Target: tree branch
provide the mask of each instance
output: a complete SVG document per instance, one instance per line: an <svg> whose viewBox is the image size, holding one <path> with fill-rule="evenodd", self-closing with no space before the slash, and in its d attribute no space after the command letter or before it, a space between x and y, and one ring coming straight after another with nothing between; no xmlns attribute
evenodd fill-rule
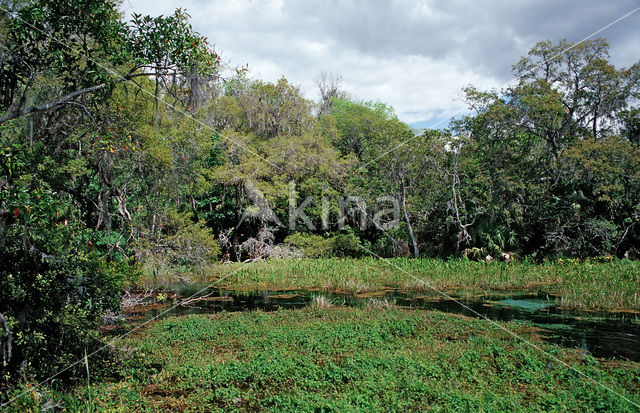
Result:
<svg viewBox="0 0 640 413"><path fill-rule="evenodd" d="M103 83L89 87L81 89L60 97L48 103L23 108L19 108L4 115L0 116L0 124L12 119L14 119L28 114L34 112L41 112L46 111L67 103L80 96L101 90L107 87L108 83ZM118 79L113 82L114 85L130 80L136 77L145 76L153 76L155 73L137 73Z"/></svg>

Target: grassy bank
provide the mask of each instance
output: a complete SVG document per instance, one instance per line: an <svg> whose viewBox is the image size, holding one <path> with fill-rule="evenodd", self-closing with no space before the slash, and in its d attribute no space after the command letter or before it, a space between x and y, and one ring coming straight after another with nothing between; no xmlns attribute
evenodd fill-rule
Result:
<svg viewBox="0 0 640 413"><path fill-rule="evenodd" d="M392 259L387 261L371 258L356 259L274 260L245 264L237 263L225 265L219 264L212 266L199 276L210 282L223 278L219 285L234 289L254 290L267 289L309 288L353 292L377 291L386 288L397 288L407 290L430 291L428 286L411 277L408 273L440 290L464 290L477 294L514 290L532 290L559 296L559 305L570 308L596 310L640 310L640 262L623 260L604 263L568 260L545 264L493 262L489 264L465 260L409 259Z"/></svg>
<svg viewBox="0 0 640 413"><path fill-rule="evenodd" d="M64 397L61 404L73 411L120 411L125 412L158 411L398 411L533 411L633 411L632 406L621 398L485 321L465 318L436 312L334 308L324 309L305 308L301 310L284 310L272 313L252 312L180 317L161 321L135 337L127 338L123 344L133 354L126 363L121 380L105 381L82 387ZM640 403L640 364L631 362L597 360L576 350L563 349L541 343L533 327L513 322L501 325L532 341L570 365L635 402Z"/></svg>

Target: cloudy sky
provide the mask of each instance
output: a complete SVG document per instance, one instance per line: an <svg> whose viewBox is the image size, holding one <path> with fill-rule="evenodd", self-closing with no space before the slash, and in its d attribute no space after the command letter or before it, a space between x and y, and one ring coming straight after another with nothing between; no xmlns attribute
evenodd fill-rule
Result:
<svg viewBox="0 0 640 413"><path fill-rule="evenodd" d="M464 104L460 100L460 88L470 84L482 88L501 87L511 80L510 67L538 41L567 39L576 43L640 6L638 0L485 0L415 0L411 1L345 0L312 1L306 0L123 0L122 8L127 15L132 11L153 15L172 13L175 8L186 8L195 30L208 37L222 57L233 66L249 65L251 77L273 82L283 75L292 83L300 86L308 98L317 99L314 80L322 70L342 75L342 88L355 97L364 100L380 100L393 105L400 119L415 127L445 127L449 118L464 111ZM628 66L640 60L640 10L597 35L609 39L611 59L616 66Z"/></svg>

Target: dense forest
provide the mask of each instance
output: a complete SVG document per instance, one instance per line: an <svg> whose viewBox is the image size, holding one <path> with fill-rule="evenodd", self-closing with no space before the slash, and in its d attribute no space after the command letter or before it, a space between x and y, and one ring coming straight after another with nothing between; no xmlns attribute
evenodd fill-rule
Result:
<svg viewBox="0 0 640 413"><path fill-rule="evenodd" d="M189 14L182 9L169 16L124 18L114 0L0 1L0 319L3 387L27 373L44 377L101 344L95 329L105 311L118 307L123 289L134 284L141 273L155 274L171 266L201 266L213 260L234 261L298 257L467 257L477 259L504 254L534 261L560 257L635 258L640 239L640 64L618 69L610 62L605 38L578 43L541 41L514 65L512 87L487 91L468 86L462 92L470 111L441 130L412 130L383 102L364 101L343 91L338 74L316 74L320 101L309 101L301 89L284 78L272 83L250 77L247 67L234 67L191 27ZM62 380L83 365L76 365L59 376Z"/></svg>

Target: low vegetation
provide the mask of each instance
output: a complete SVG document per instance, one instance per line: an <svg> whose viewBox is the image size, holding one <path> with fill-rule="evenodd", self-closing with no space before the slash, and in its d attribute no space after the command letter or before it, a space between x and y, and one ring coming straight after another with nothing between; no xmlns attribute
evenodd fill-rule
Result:
<svg viewBox="0 0 640 413"><path fill-rule="evenodd" d="M239 263L211 266L205 272L206 276L195 277L199 282L218 282L218 286L239 290L282 289L300 288L350 292L378 291L387 288L420 291L440 290L455 294L489 294L503 291L524 290L557 296L561 307L591 310L640 310L640 261L618 260L608 262L564 260L539 264L527 262L494 262L488 263L457 259L451 260L398 258L383 260L373 258L343 259L327 259L308 259L270 260L245 264Z"/></svg>
<svg viewBox="0 0 640 413"><path fill-rule="evenodd" d="M268 313L258 311L172 318L157 323L142 333L127 339L123 345L132 352L121 371L121 378L84 385L67 395L51 394L35 402L32 395L11 407L17 412L52 401L75 411L102 410L128 412L179 411L278 411L301 412L334 411L453 411L633 411L633 406L612 391L640 404L638 387L640 364L631 362L597 360L582 352L546 345L538 340L535 328L513 322L501 325L516 332L551 354L553 359L485 321L432 312L389 309L376 306L373 310L343 308L287 310ZM598 385L561 363L565 363L602 384Z"/></svg>

